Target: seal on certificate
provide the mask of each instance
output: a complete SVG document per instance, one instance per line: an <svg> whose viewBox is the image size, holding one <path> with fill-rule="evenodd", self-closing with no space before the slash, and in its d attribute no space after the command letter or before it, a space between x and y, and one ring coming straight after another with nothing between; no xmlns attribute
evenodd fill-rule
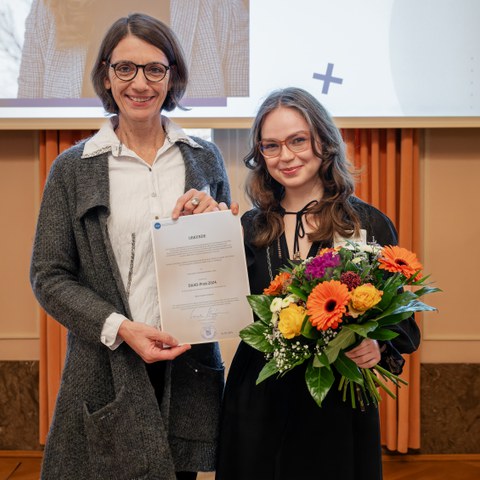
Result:
<svg viewBox="0 0 480 480"><path fill-rule="evenodd" d="M212 325L204 325L201 330L201 334L203 338L209 340L215 338L216 334L216 330L214 326Z"/></svg>

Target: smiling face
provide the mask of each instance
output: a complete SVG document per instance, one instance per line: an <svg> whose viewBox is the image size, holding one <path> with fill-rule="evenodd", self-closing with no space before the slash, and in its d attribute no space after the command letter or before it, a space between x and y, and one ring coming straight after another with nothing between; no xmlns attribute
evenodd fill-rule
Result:
<svg viewBox="0 0 480 480"><path fill-rule="evenodd" d="M108 68L108 76L105 80L105 87L111 90L112 95L118 107L120 121L128 123L143 123L158 122L159 114L168 92L169 86L170 70L161 82L151 82L146 79L142 68L139 68L138 73L132 81L123 81L117 78L113 68ZM133 35L129 35L120 41L113 51L109 62L113 64L123 61L129 61L141 65L153 62L160 62L168 67L169 63L164 53L158 48Z"/></svg>
<svg viewBox="0 0 480 480"><path fill-rule="evenodd" d="M315 155L309 140L307 149L297 153L291 151L283 144L279 155L275 157L266 157L265 161L268 172L275 180L285 187L286 193L297 191L302 193L309 192L322 192L321 180L318 174L322 159ZM310 128L304 117L295 108L279 107L272 111L265 117L261 130L261 141L272 140L279 142L283 142L287 139L295 138L297 134L301 137L306 135L310 136ZM317 150L322 150L320 145Z"/></svg>

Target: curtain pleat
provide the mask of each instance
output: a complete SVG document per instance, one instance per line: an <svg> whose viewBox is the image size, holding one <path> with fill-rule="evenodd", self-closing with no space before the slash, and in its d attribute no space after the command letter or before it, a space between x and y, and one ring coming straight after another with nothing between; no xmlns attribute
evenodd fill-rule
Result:
<svg viewBox="0 0 480 480"><path fill-rule="evenodd" d="M343 129L342 133L346 146L347 155L358 173L356 192L357 196L370 203L390 217L398 229L400 245L415 252L421 252L419 194L420 190L419 167L419 131L412 129ZM420 447L420 357L418 353L406 356L406 363L402 377L409 382L409 386L398 389L390 383L390 388L397 393L397 401L382 393L380 408L382 443L388 450L403 453ZM40 371L40 442L44 443L53 412L55 400L58 390L65 351L65 329L43 312L41 316L40 337L41 348ZM87 131L44 131L40 138L40 179L42 187L51 164L58 154L80 139L88 136L93 132Z"/></svg>
<svg viewBox="0 0 480 480"><path fill-rule="evenodd" d="M347 153L359 175L356 193L359 197L381 210L394 222L399 233L399 245L416 252L420 252L421 243L420 234L420 220L419 197L420 188L418 131L411 129L363 129L361 130L346 130L342 132L346 143ZM380 410L382 443L388 450L405 453L410 449L420 449L420 356L417 352L411 355L406 355L406 362L402 377L409 383L409 387L397 388L393 384L389 384L390 389L397 394L396 401L381 391L382 399Z"/></svg>

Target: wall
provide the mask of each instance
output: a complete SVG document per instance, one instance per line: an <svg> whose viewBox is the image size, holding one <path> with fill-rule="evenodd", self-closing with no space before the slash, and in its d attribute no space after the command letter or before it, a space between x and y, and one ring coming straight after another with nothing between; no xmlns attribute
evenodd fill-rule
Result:
<svg viewBox="0 0 480 480"><path fill-rule="evenodd" d="M421 444L423 453L480 453L480 425L479 418L480 392L480 315L475 300L478 293L478 273L480 269L480 258L476 251L476 241L480 235L480 225L478 221L480 210L479 181L480 177L480 129L432 129L425 132L423 167L423 230L424 246L423 257L425 268L443 291L429 298L438 309L438 313L428 313L424 315L423 326L421 385Z"/></svg>
<svg viewBox="0 0 480 480"><path fill-rule="evenodd" d="M479 191L480 169L480 129L433 129L426 131L423 167L423 228L424 246L423 257L426 271L430 273L444 293L437 294L433 302L439 309L439 314L424 314L422 362L427 363L480 363L480 315L475 300L478 290L478 273L480 269L480 258L476 251L476 242L480 237L480 200Z"/></svg>
<svg viewBox="0 0 480 480"><path fill-rule="evenodd" d="M39 196L38 171L37 133L33 131L10 131L0 130L0 223L1 227L0 242L0 306L1 310L0 323L0 360L39 360L38 338L39 334L36 302L30 289L28 278L29 260Z"/></svg>
<svg viewBox="0 0 480 480"><path fill-rule="evenodd" d="M480 235L480 227L477 221L480 209L477 183L480 178L480 129L425 129L422 162L422 204L424 249L421 254L426 270L444 292L430 296L428 301L439 308L439 313L425 314L423 324L422 367L422 453L480 453L480 426L477 418L480 401L480 324L475 300L478 286L479 257L474 249L475 241ZM28 282L28 264L38 202L38 166L37 133L33 131L0 131L0 217L2 228L0 238L0 306L2 313L0 317L0 434L0 449L36 449L36 411L38 407L38 366L34 363L39 358L37 309ZM240 202L242 211L249 206L243 194L245 168L241 162L249 132L242 130L217 130L214 139L221 149L227 161L234 199ZM227 341L222 344L227 366L233 354L237 341ZM15 386L23 382L22 390ZM19 423L18 417L25 419Z"/></svg>

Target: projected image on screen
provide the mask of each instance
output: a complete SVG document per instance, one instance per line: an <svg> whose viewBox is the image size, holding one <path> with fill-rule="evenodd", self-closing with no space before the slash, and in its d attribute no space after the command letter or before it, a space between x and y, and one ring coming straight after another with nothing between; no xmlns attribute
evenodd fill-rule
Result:
<svg viewBox="0 0 480 480"><path fill-rule="evenodd" d="M0 119L40 118L101 119L105 114L99 100L94 97L89 77L94 55L107 28L117 19L134 10L150 14L169 24L177 35L187 58L190 75L187 91L182 103L188 110L176 109L170 113L176 119L185 118L200 123L202 119L216 119L221 126L253 118L263 99L274 89L296 86L309 91L337 118L370 118L413 119L480 119L480 56L477 51L480 40L480 0L174 0L0 0Z"/></svg>
<svg viewBox="0 0 480 480"><path fill-rule="evenodd" d="M424 111L434 115L460 115L475 116L480 114L480 57L478 53L480 49L480 2L476 0L463 0L459 3L452 0L421 1L415 0L396 0L393 5L390 29L390 61L394 86L402 111L407 115L414 115L419 111Z"/></svg>
<svg viewBox="0 0 480 480"><path fill-rule="evenodd" d="M149 14L170 25L177 35L186 55L190 75L190 79L186 94L186 104L218 105L226 101L226 97L243 97L249 95L249 26L248 3L242 0L210 0L206 2L179 0L78 0L33 0L25 24L25 32L18 77L18 99L83 99L75 104L94 105L98 103L90 81L90 73L100 43L106 30L117 19L135 11Z"/></svg>

